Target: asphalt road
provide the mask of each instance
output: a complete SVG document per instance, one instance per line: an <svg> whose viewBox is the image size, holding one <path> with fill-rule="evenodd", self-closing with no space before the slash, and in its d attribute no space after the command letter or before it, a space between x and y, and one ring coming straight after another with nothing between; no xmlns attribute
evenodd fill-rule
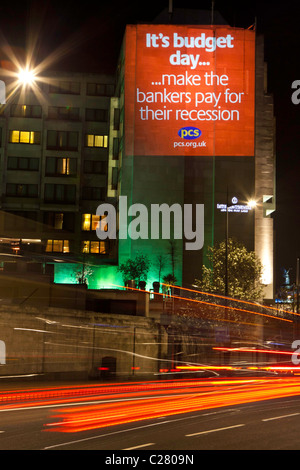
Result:
<svg viewBox="0 0 300 470"><path fill-rule="evenodd" d="M51 394L32 397L27 390L27 397L14 396L8 404L3 398L0 407L0 450L102 450L99 459L115 459L119 454L130 456L142 451L143 460L159 458L159 451L166 451L169 456L181 450L185 459L193 455L193 451L210 450L300 450L300 393L298 394L298 383L293 382L287 396L265 400L260 399L251 401L249 394L252 389L258 390L262 385L253 383L238 384L222 382L215 384L199 381L199 386L184 388L180 384L170 393L169 385L161 384L148 390L144 383L138 390L134 387L120 389L116 387L87 393L84 389L79 396L76 389L69 393L67 387L55 395ZM176 408L176 403L188 403L191 411ZM174 408L174 413L170 410L164 415L164 406L168 401ZM263 385L266 389L276 389L277 384L270 381ZM109 412L110 425L106 419L99 424L99 416L103 420L107 409ZM143 412L149 407L148 417L138 417L138 412ZM71 428L70 424L78 426L89 424L89 428L82 430L76 427ZM124 418L120 424L114 424L114 419L119 420L123 412ZM155 413L149 406L153 401L156 405ZM227 397L231 397L231 402L226 406ZM197 399L198 409L193 405ZM214 399L207 404L208 397Z"/></svg>

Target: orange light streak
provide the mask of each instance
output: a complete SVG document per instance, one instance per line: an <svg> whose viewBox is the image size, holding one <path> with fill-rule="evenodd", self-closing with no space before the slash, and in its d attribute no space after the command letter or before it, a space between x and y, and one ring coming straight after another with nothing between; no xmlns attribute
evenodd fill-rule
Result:
<svg viewBox="0 0 300 470"><path fill-rule="evenodd" d="M213 294L193 289L185 288L180 286L176 286L174 285L173 287L179 288L179 289L208 296L219 298L226 300L230 300L235 302L242 303L255 306L257 308L258 306L265 309L269 309L277 311L278 309L275 307L269 306L267 307L263 305L259 305L253 302L229 297L224 296L216 294ZM298 316L300 316L300 314L293 312L287 310L281 309L281 313L282 312ZM169 286L167 284L161 283L161 285Z"/></svg>
<svg viewBox="0 0 300 470"><path fill-rule="evenodd" d="M287 355L291 356L293 353L293 351L288 351L268 350L262 349L242 348L238 348L214 347L211 349L216 350L232 352L246 352L261 353L274 354L283 355Z"/></svg>
<svg viewBox="0 0 300 470"><path fill-rule="evenodd" d="M171 298L182 300L185 300L189 302L199 303L202 304L216 307L221 308L238 311L238 312L249 313L274 319L276 320L283 321L291 323L293 323L293 321L291 320L280 318L272 315L266 314L260 312L256 312L244 309L242 309L235 307L231 307L217 304L209 302L201 301L197 299L192 299L174 295L171 296ZM136 291L149 293L150 294L152 292L145 290L139 289L131 287L118 285L115 285L115 287L118 287ZM154 294L164 296L164 294L162 293L156 293ZM229 298L225 297L223 298L227 299Z"/></svg>

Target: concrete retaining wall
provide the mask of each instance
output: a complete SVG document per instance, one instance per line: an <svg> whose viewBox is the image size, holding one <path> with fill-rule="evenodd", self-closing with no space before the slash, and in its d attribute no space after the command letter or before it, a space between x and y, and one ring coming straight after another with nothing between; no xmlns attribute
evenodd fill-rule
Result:
<svg viewBox="0 0 300 470"><path fill-rule="evenodd" d="M37 374L43 376L81 377L130 376L138 374L155 374L159 369L162 358L166 357L165 336L165 331L155 320L144 317L132 317L128 315L102 314L86 311L49 308L2 306L0 310L0 376L28 374Z"/></svg>

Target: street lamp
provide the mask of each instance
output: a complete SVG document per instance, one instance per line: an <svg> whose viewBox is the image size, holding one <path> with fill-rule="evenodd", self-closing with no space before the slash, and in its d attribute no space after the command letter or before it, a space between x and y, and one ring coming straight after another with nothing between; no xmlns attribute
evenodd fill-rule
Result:
<svg viewBox="0 0 300 470"><path fill-rule="evenodd" d="M228 252L229 230L229 221L228 217L229 209L229 199L228 188L227 186L226 207L226 213L225 234L225 293L225 297L228 297L228 289L229 291L228 282ZM253 210L257 207L257 202L255 199L251 199L247 202L247 206L242 206L243 208ZM231 202L235 205L238 201L238 198L234 197ZM254 210L253 212L253 226L254 224Z"/></svg>

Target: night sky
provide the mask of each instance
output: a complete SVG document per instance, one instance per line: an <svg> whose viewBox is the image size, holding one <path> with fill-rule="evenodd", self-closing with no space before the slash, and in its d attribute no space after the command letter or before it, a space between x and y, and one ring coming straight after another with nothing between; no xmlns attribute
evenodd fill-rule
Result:
<svg viewBox="0 0 300 470"><path fill-rule="evenodd" d="M277 286L283 281L282 274L283 268L291 268L291 279L295 281L296 260L300 255L299 233L300 223L300 154L300 105L294 105L291 100L292 90L291 85L294 80L300 80L300 61L299 54L300 28L300 0L279 2L221 1L215 0L215 8L231 26L248 28L256 21L257 33L263 33L265 38L265 59L268 64L268 90L274 97L276 124L277 194L277 208L274 218L276 237L275 244L276 282ZM51 62L48 69L59 70L114 73L119 50L126 24L140 22L151 23L159 12L168 6L168 0L132 1L111 0L94 2L84 1L30 1L14 2L2 0L0 7L0 35L1 41L27 50L32 49L36 64L50 56L56 59ZM186 8L211 9L211 1L173 0L173 8Z"/></svg>

